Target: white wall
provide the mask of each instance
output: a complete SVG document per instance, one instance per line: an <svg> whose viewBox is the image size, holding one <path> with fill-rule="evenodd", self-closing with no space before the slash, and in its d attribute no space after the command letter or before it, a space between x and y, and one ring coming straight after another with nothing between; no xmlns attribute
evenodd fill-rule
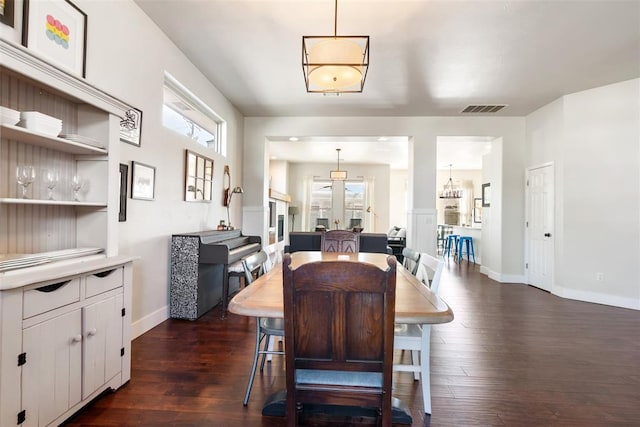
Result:
<svg viewBox="0 0 640 427"><path fill-rule="evenodd" d="M284 194L288 194L288 172L289 164L287 161L279 160L271 160L269 166L269 185L271 189Z"/></svg>
<svg viewBox="0 0 640 427"><path fill-rule="evenodd" d="M555 252L555 271L552 292L570 298L640 309L640 163L640 78L569 95L540 109L527 117L527 164L533 166L554 161L556 173ZM604 281L596 281L596 273L604 273Z"/></svg>
<svg viewBox="0 0 640 427"><path fill-rule="evenodd" d="M402 228L406 228L407 220L408 203L407 192L408 194L407 170L391 170L390 175L389 213L389 227L386 229L377 228L382 232L388 232L392 225Z"/></svg>
<svg viewBox="0 0 640 427"><path fill-rule="evenodd" d="M166 37L132 0L122 0L117 2L82 0L73 2L88 15L87 81L143 111L141 147L136 147L124 143L120 144L121 162L139 161L156 167L156 201L127 200L127 221L119 224L120 253L141 256L134 266L133 311L133 335L138 335L166 318L168 313L169 244L171 234L214 229L220 219L226 219L226 211L222 205L222 173L224 164L230 164L232 185L242 185L241 143L243 139L242 116ZM227 122L228 158L220 156L188 139L163 128L161 122L163 74L166 70L205 102ZM185 147L214 159L214 194L212 203L188 203L183 201L184 163ZM240 203L234 203L232 223L240 224Z"/></svg>

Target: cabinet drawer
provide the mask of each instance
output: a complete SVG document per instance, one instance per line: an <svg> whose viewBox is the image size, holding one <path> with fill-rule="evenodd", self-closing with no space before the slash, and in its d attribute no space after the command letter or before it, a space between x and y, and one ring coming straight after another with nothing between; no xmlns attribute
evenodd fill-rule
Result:
<svg viewBox="0 0 640 427"><path fill-rule="evenodd" d="M88 275L86 276L85 289L86 298L123 286L124 268L122 267L106 270Z"/></svg>
<svg viewBox="0 0 640 427"><path fill-rule="evenodd" d="M46 285L37 288L24 291L24 301L23 318L25 319L54 309L80 300L80 279L77 278Z"/></svg>

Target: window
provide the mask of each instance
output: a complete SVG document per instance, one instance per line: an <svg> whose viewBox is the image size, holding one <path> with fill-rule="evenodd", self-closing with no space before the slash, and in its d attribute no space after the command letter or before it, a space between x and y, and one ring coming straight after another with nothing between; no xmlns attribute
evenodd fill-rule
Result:
<svg viewBox="0 0 640 427"><path fill-rule="evenodd" d="M313 180L309 185L309 226L310 230L325 228L330 229L336 227L351 229L372 229L373 224L367 224L368 217L369 193L373 188L373 183L363 180L344 181L344 193L342 193L342 185L338 185L335 189L332 180ZM341 200L345 201L339 206L333 206L333 200ZM339 220L340 224L335 224L334 220ZM340 193L334 195L334 190Z"/></svg>
<svg viewBox="0 0 640 427"><path fill-rule="evenodd" d="M170 75L165 72L165 77L163 97L163 126L189 138L201 145L212 149L219 154L226 155L226 143L224 135L225 123L214 111Z"/></svg>
<svg viewBox="0 0 640 427"><path fill-rule="evenodd" d="M364 228L365 224L365 215L366 183L362 181L347 181L345 184L345 221L344 223L348 229L356 227L359 228Z"/></svg>
<svg viewBox="0 0 640 427"><path fill-rule="evenodd" d="M332 188L331 181L315 181L311 183L310 214L310 225L312 232L317 226L321 226L327 229L331 228L329 219L332 218Z"/></svg>

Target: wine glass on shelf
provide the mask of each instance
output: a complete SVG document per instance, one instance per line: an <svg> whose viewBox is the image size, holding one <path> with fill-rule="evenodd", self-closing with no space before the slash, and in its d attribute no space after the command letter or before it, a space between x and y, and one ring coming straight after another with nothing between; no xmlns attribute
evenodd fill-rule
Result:
<svg viewBox="0 0 640 427"><path fill-rule="evenodd" d="M53 191L55 187L56 187L59 180L59 176L58 172L51 170L47 170L44 175L44 181L46 186L48 190L48 198L49 200L53 200Z"/></svg>
<svg viewBox="0 0 640 427"><path fill-rule="evenodd" d="M36 175L35 170L33 166L27 165L19 165L16 169L16 179L18 184L22 187L21 192L21 198L26 199L27 197L27 190L30 184L34 182Z"/></svg>
<svg viewBox="0 0 640 427"><path fill-rule="evenodd" d="M79 201L78 194L83 185L83 181L81 177L82 176L75 174L77 175L73 175L71 183L72 189L74 193L74 201Z"/></svg>

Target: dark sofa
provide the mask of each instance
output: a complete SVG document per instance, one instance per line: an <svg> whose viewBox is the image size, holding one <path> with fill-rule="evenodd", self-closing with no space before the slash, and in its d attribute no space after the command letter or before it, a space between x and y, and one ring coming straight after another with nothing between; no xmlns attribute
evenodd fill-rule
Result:
<svg viewBox="0 0 640 427"><path fill-rule="evenodd" d="M291 253L301 251L320 251L321 247L321 240L322 232L289 232L289 245L285 246L284 253ZM359 233L360 239L360 252L377 253L386 253L391 254L391 250L387 244L387 235L382 233Z"/></svg>

